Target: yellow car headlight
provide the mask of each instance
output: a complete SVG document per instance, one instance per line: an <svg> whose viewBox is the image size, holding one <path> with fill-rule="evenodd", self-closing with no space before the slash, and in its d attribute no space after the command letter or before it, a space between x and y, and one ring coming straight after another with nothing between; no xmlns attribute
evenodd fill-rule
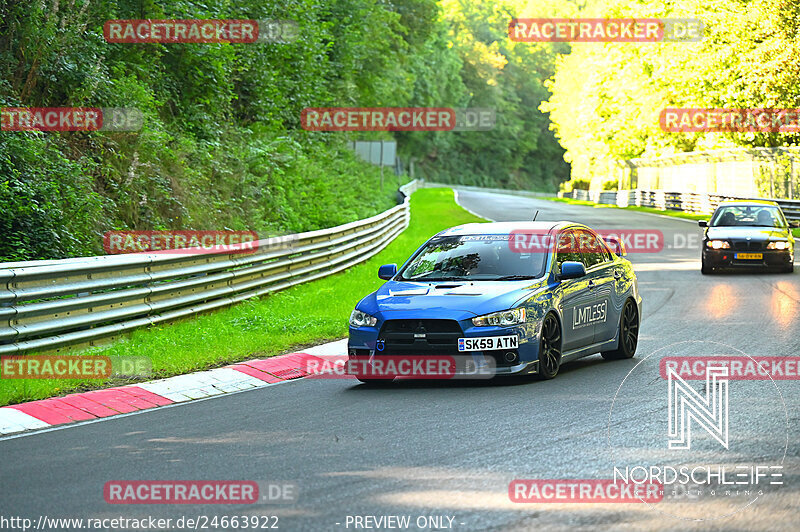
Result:
<svg viewBox="0 0 800 532"><path fill-rule="evenodd" d="M721 240L709 240L706 244L708 248L717 249L729 249L730 245L727 241Z"/></svg>
<svg viewBox="0 0 800 532"><path fill-rule="evenodd" d="M774 241L776 242L771 242L767 245L767 249L774 250L784 250L789 249L789 242L787 241Z"/></svg>

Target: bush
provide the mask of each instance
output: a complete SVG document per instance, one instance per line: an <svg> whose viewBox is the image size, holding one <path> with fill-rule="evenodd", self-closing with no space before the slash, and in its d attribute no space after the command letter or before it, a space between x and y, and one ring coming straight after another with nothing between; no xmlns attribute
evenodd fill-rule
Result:
<svg viewBox="0 0 800 532"><path fill-rule="evenodd" d="M0 261L12 261L86 255L92 255L99 250L101 241L96 231L96 221L102 218L104 201L93 189L92 180L89 176L94 163L84 158L73 161L62 156L60 143L43 134L3 132L0 136L0 233Z"/></svg>
<svg viewBox="0 0 800 532"><path fill-rule="evenodd" d="M565 184L570 188L566 191L576 190L574 189L583 190L589 190L591 181L587 179L577 178L573 178Z"/></svg>
<svg viewBox="0 0 800 532"><path fill-rule="evenodd" d="M100 234L109 230L249 229L264 235L320 229L376 214L394 204L396 177L387 169L382 191L379 169L358 159L344 144L347 134L307 132L300 127L301 110L310 107L392 106L493 107L499 118L495 130L484 132L403 132L358 135L365 140L396 138L402 158L416 160L420 176L448 182L552 191L570 172L539 103L548 96L543 83L553 72L556 52L551 46L507 45L505 32L511 4L498 6L493 3L442 5L434 0L349 0L276 2L272 0L143 2L56 2L56 8L41 2L0 2L0 107L131 107L141 111L145 124L139 132L3 133L0 146L1 260L58 258L102 253ZM168 19L173 18L292 19L298 24L297 39L290 43L223 44L108 44L103 35L103 23L110 19Z"/></svg>

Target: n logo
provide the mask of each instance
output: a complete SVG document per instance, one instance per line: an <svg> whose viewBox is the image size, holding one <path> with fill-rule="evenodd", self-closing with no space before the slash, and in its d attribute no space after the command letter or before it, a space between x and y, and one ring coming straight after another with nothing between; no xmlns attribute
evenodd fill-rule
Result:
<svg viewBox="0 0 800 532"><path fill-rule="evenodd" d="M668 391L668 448L673 449L691 449L692 420L704 429L724 447L728 450L728 366L708 364L706 370L705 398L688 385L671 366L667 368Z"/></svg>

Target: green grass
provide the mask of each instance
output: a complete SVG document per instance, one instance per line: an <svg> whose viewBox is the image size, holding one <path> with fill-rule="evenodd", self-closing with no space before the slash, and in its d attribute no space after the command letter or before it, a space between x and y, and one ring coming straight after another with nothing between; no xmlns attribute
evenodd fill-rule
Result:
<svg viewBox="0 0 800 532"><path fill-rule="evenodd" d="M468 222L485 221L470 214L455 204L452 189L433 188L419 190L411 198L412 218L408 228L375 257L335 275L257 299L249 300L233 307L177 323L136 331L128 338L105 347L92 350L90 354L111 356L122 355L148 356L152 362L154 379L216 367L239 361L297 351L307 346L347 336L347 319L358 300L379 287L382 282L377 276L378 266L385 263L402 263L423 242L442 229ZM65 394L135 382L130 380L123 381L0 379L0 406Z"/></svg>
<svg viewBox="0 0 800 532"><path fill-rule="evenodd" d="M574 205L595 206L595 205L599 206L600 205L593 202L584 200L578 200L570 198L547 197L549 198L542 198L551 201L559 202Z"/></svg>
<svg viewBox="0 0 800 532"><path fill-rule="evenodd" d="M649 213L679 218L694 220L707 220L709 215L681 212L683 211L663 210L654 208L634 206L624 207L619 207L615 205L605 204L598 204L592 201L580 200L569 198L541 198L553 201L574 205L591 206L598 208L607 208L622 209L631 211Z"/></svg>
<svg viewBox="0 0 800 532"><path fill-rule="evenodd" d="M689 213L671 210L663 210L646 207L630 206L623 209L635 211L662 215L672 217L693 220L708 220L711 216L706 214Z"/></svg>
<svg viewBox="0 0 800 532"><path fill-rule="evenodd" d="M793 235L796 237L800 238L800 228L797 228L793 229Z"/></svg>

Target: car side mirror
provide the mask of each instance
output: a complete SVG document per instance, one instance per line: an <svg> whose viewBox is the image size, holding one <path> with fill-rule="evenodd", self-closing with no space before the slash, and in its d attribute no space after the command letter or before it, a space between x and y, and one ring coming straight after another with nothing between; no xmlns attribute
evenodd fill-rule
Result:
<svg viewBox="0 0 800 532"><path fill-rule="evenodd" d="M384 280L388 280L392 278L397 272L397 265L393 263L391 264L386 264L379 267L378 277Z"/></svg>
<svg viewBox="0 0 800 532"><path fill-rule="evenodd" d="M796 220L790 220L789 222L788 220L789 227L794 228L800 228L800 221Z"/></svg>
<svg viewBox="0 0 800 532"><path fill-rule="evenodd" d="M701 220L699 221L698 222L698 226L701 227L708 227L708 221L706 220Z"/></svg>
<svg viewBox="0 0 800 532"><path fill-rule="evenodd" d="M583 277L586 275L586 271L585 266L583 263L575 261L564 261L561 266L561 272L559 276L560 279L563 280L573 279Z"/></svg>
<svg viewBox="0 0 800 532"><path fill-rule="evenodd" d="M615 254L621 257L626 257L627 253L625 246L622 240L615 237L607 237L603 240L611 247Z"/></svg>

